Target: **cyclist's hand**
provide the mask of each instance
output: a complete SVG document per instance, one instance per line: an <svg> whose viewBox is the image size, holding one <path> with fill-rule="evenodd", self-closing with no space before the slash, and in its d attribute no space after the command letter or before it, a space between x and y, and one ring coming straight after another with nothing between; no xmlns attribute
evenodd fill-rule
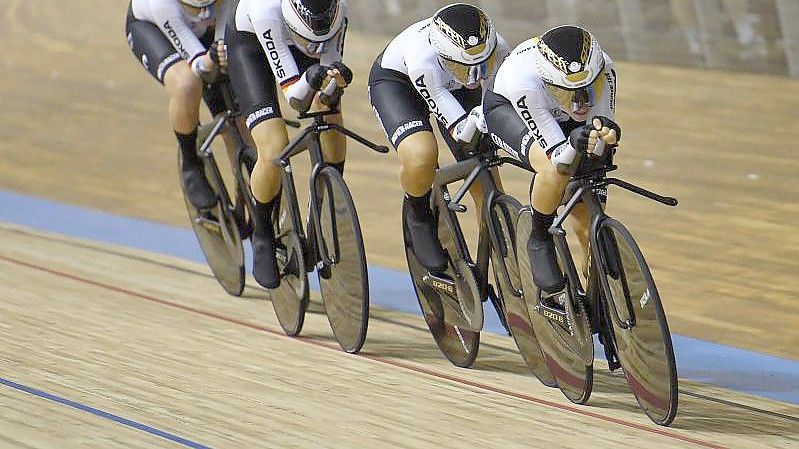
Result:
<svg viewBox="0 0 799 449"><path fill-rule="evenodd" d="M593 129L591 129L588 144L588 150L589 155L600 156L604 154L606 148L616 146L621 136L621 131L618 125L610 119L601 116L597 116L592 121L592 125Z"/></svg>
<svg viewBox="0 0 799 449"><path fill-rule="evenodd" d="M227 48L223 40L221 39L212 43L207 53L209 57L219 68L222 73L226 73L228 64L227 57Z"/></svg>
<svg viewBox="0 0 799 449"><path fill-rule="evenodd" d="M327 70L319 64L314 64L306 70L305 75L308 85L315 91L321 90L326 80L327 76Z"/></svg>
<svg viewBox="0 0 799 449"><path fill-rule="evenodd" d="M335 62L327 69L327 75L332 78L336 79L337 87L342 89L347 87L352 82L353 78L353 72L346 65L341 62Z"/></svg>
<svg viewBox="0 0 799 449"><path fill-rule="evenodd" d="M487 132L487 126L484 119L482 105L479 105L472 109L468 115L456 125L452 132L453 138L459 142L471 142L478 130L483 133Z"/></svg>

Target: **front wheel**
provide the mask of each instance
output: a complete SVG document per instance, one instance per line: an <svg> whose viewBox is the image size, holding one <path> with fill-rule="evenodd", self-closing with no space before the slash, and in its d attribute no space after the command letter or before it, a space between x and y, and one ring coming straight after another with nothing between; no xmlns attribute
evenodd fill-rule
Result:
<svg viewBox="0 0 799 449"><path fill-rule="evenodd" d="M334 335L344 351L351 353L357 353L364 344L367 331L369 311L369 290L367 264L362 234L353 199L341 175L335 168L328 166L319 172L315 181L315 193L319 210L319 222L321 229L322 265L318 272L322 296L326 313Z"/></svg>
<svg viewBox="0 0 799 449"><path fill-rule="evenodd" d="M648 266L640 249L627 229L615 219L607 218L600 225L593 242L601 271L600 280L606 300L607 316L612 328L616 349L628 383L640 406L650 419L657 424L667 426L671 423L676 415L678 402L678 385L676 364L669 330L659 294Z"/></svg>

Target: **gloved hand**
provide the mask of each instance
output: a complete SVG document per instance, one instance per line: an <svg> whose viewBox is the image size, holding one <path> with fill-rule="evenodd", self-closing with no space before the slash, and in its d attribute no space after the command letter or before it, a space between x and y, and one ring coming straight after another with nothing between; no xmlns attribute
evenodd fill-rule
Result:
<svg viewBox="0 0 799 449"><path fill-rule="evenodd" d="M208 51L208 55L213 62L218 65L222 73L226 73L228 64L227 57L227 48L223 40L220 39L212 43Z"/></svg>
<svg viewBox="0 0 799 449"><path fill-rule="evenodd" d="M452 132L454 140L460 142L471 142L477 132L486 133L489 131L488 130L483 113L482 105L478 105L472 109L468 115L456 125Z"/></svg>
<svg viewBox="0 0 799 449"><path fill-rule="evenodd" d="M592 121L592 129L590 131L587 146L587 153L591 156L602 156L607 148L615 147L620 139L621 135L620 127L614 122L608 118L600 116L595 116Z"/></svg>
<svg viewBox="0 0 799 449"><path fill-rule="evenodd" d="M327 70L326 75L331 78L331 83L335 81L334 85L329 85L320 92L320 101L325 105L331 108L337 107L343 94L344 89L352 82L353 76L351 69L341 62L334 62Z"/></svg>
<svg viewBox="0 0 799 449"><path fill-rule="evenodd" d="M319 64L314 64L307 69L303 75L293 84L284 90L285 95L291 107L297 111L301 112L305 112L309 110L313 102L314 97L321 88L327 76L327 70Z"/></svg>

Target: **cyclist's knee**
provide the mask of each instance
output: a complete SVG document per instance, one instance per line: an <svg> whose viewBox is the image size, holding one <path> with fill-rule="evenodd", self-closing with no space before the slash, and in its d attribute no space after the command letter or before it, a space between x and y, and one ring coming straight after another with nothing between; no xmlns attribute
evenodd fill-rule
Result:
<svg viewBox="0 0 799 449"><path fill-rule="evenodd" d="M253 139L256 145L257 151L260 159L266 158L273 159L278 156L288 143L288 136L285 124L280 116L258 123L252 128L251 133Z"/></svg>
<svg viewBox="0 0 799 449"><path fill-rule="evenodd" d="M434 171L438 163L438 151L436 142L432 133L426 132L419 132L407 137L400 142L397 149L403 171L410 173L424 172L425 173Z"/></svg>
<svg viewBox="0 0 799 449"><path fill-rule="evenodd" d="M200 98L202 94L202 83L200 79L193 74L187 64L175 64L168 69L164 77L164 83L171 97L180 99L195 100Z"/></svg>

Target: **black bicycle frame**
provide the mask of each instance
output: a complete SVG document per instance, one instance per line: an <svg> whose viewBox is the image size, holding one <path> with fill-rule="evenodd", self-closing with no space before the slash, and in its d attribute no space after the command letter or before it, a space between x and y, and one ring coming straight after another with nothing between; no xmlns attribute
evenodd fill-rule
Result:
<svg viewBox="0 0 799 449"><path fill-rule="evenodd" d="M597 278L601 278L598 271L600 264L605 262L597 237L600 225L608 216L597 196L596 192L610 185L616 185L637 194L669 206L677 206L676 198L662 196L617 178L606 178L607 172L617 169L615 165L609 164L590 173L574 177L572 181L576 188L566 205L563 211L559 213L548 231L553 235L558 251L562 256L561 264L565 269L570 280L570 289L573 298L585 298L587 293L580 281L574 261L566 239L566 233L562 225L566 218L580 201L586 204L591 220L589 231L589 235L592 259L592 265L591 270L596 272ZM635 326L635 317L634 308L626 294L625 296L628 320L622 319L614 301L608 301L612 319L622 328L627 329ZM601 283L606 299L610 293L607 279L601 279Z"/></svg>
<svg viewBox="0 0 799 449"><path fill-rule="evenodd" d="M437 171L434 181L434 202L447 207L439 207L439 213L443 213L450 229L454 230L456 245L459 251L459 256L469 264L474 265L468 246L458 223L453 214L459 212L464 212L468 209L460 202L466 194L475 181L479 181L484 199L482 212L483 218L479 231L476 264L481 297L486 296L489 283L488 276L488 265L490 258L489 243L496 248L500 247L499 237L500 231L494 228L491 213L496 197L502 193L498 188L490 171L494 167L507 163L524 168L522 164L514 159L500 157L493 154L485 154L474 152L468 152L469 158L441 168ZM521 289L512 283L506 266L503 261L501 267L495 267L507 284L513 287L514 294L521 297ZM452 198L441 197L444 186L461 180L465 181Z"/></svg>
<svg viewBox="0 0 799 449"><path fill-rule="evenodd" d="M331 258L324 246L321 226L318 215L319 207L318 200L315 194L316 181L320 171L329 165L324 161L321 146L321 134L326 131L334 130L355 140L365 146L379 153L385 153L389 151L387 147L374 144L359 135L340 125L326 122L325 117L340 113L335 109L299 114L298 119L314 118L314 122L292 138L287 146L273 162L282 168L288 183L291 187L290 196L295 204L297 201L290 161L291 158L307 150L310 154L312 169L310 177L310 227L309 232L313 232L317 238L315 240L320 261L323 266L330 266L337 260L339 252L336 241L334 251L335 257Z"/></svg>

